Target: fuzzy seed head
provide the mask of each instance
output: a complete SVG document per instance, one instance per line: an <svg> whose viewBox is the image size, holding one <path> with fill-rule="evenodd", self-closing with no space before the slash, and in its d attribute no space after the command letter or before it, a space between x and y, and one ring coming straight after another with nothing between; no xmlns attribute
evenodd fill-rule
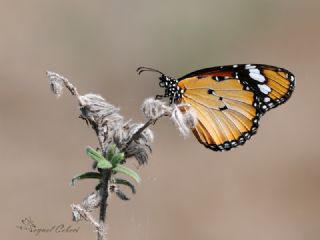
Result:
<svg viewBox="0 0 320 240"><path fill-rule="evenodd" d="M149 98L145 100L142 106L142 110L145 116L149 119L156 119L166 114L170 111L170 107L169 107L163 102L159 100L157 100L153 98Z"/></svg>
<svg viewBox="0 0 320 240"><path fill-rule="evenodd" d="M177 127L181 134L185 137L189 136L190 130L190 129L194 128L195 125L197 120L196 115L192 108L191 109L188 105L182 104L180 105L174 105L172 108L171 115L171 119Z"/></svg>
<svg viewBox="0 0 320 240"><path fill-rule="evenodd" d="M97 192L93 192L86 197L82 202L82 204L81 204L84 209L88 211L91 211L96 208L100 206L101 200L101 193L100 195L99 191L95 191Z"/></svg>
<svg viewBox="0 0 320 240"><path fill-rule="evenodd" d="M58 97L60 97L62 93L63 89L63 85L64 85L63 81L63 77L56 73L48 71L47 74L47 75L49 79L49 85L52 92Z"/></svg>

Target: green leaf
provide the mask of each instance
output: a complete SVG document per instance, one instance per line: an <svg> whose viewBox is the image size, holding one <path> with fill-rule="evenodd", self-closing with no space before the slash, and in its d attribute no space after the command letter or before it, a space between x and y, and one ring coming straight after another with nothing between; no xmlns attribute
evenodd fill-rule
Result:
<svg viewBox="0 0 320 240"><path fill-rule="evenodd" d="M87 179L99 179L101 178L101 174L98 172L85 172L87 173L83 173L76 176L72 178L72 179L70 183L71 187L72 185L73 187L78 180Z"/></svg>
<svg viewBox="0 0 320 240"><path fill-rule="evenodd" d="M91 147L89 145L86 149L86 152L89 157L93 160L99 162L105 160L106 160L101 153L98 152Z"/></svg>
<svg viewBox="0 0 320 240"><path fill-rule="evenodd" d="M99 161L97 165L98 168L104 169L108 169L112 168L112 164L108 161L106 159L102 159L104 160Z"/></svg>
<svg viewBox="0 0 320 240"><path fill-rule="evenodd" d="M103 169L108 169L112 168L112 164L107 160L103 157L103 155L92 148L91 147L87 147L86 152L89 157L95 161L98 162L97 167Z"/></svg>
<svg viewBox="0 0 320 240"><path fill-rule="evenodd" d="M112 171L119 173L117 172L125 174L130 177L134 179L138 184L141 180L140 176L134 171L131 169L123 165L118 165L112 169L114 170Z"/></svg>
<svg viewBox="0 0 320 240"><path fill-rule="evenodd" d="M137 193L136 192L135 186L130 182L127 180L119 178L115 178L114 181L115 184L120 185L124 185L130 188L133 194Z"/></svg>
<svg viewBox="0 0 320 240"><path fill-rule="evenodd" d="M114 167L118 165L124 158L124 153L120 152L122 153L119 152L117 153L112 157L111 162L111 163Z"/></svg>
<svg viewBox="0 0 320 240"><path fill-rule="evenodd" d="M110 162L111 160L116 153L117 148L115 144L110 144L108 148L107 157L107 158Z"/></svg>
<svg viewBox="0 0 320 240"><path fill-rule="evenodd" d="M111 163L114 167L120 163L124 158L124 153L121 153L118 148L117 148L115 144L110 144L108 148L107 156L107 160L111 162Z"/></svg>

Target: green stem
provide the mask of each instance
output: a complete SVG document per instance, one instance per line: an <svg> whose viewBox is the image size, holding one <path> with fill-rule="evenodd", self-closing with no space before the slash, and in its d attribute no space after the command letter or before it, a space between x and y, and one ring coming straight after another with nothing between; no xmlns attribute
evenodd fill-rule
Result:
<svg viewBox="0 0 320 240"><path fill-rule="evenodd" d="M100 223L103 222L104 224L106 217L107 206L108 192L108 185L111 175L111 170L109 169L102 169L101 174L102 175L101 180L101 186L100 190L101 200L100 209L100 213L99 217Z"/></svg>

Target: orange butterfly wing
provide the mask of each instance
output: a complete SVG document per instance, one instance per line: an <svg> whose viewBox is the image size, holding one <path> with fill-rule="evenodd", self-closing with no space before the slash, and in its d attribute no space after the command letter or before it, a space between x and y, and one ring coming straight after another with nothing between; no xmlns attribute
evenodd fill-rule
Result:
<svg viewBox="0 0 320 240"><path fill-rule="evenodd" d="M189 104L197 114L198 121L193 131L199 142L215 151L228 150L232 148L245 143L257 131L259 119L266 111L283 103L290 97L294 87L294 76L287 70L266 65L238 65L210 68L197 71L189 74L179 79L178 86L185 92L176 102Z"/></svg>

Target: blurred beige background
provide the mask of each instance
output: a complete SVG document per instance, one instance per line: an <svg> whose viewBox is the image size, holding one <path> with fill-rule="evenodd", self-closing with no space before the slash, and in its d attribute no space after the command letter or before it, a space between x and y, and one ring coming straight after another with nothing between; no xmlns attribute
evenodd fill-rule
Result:
<svg viewBox="0 0 320 240"><path fill-rule="evenodd" d="M75 100L67 93L58 100L50 93L45 73L47 69L67 76L77 87L80 93L94 92L102 95L113 104L120 107L125 117L144 122L140 108L142 100L163 92L158 86L157 75L148 74L138 77L135 72L138 66L154 67L176 78L198 68L237 63L265 63L287 68L297 76L297 88L288 103L268 113L262 120L258 134L244 146L229 152L217 153L204 148L193 136L184 140L168 119L163 119L153 128L155 135L152 155L148 165L138 170L143 180L130 202L122 202L115 198L111 198L108 217L109 239L154 240L172 239L235 240L320 240L320 150L318 144L319 135L320 51L320 1L234 0L229 1L201 0L180 1L174 0L99 1L67 0L42 1L38 0L18 1L0 0L0 138L1 160L0 185L1 189L0 220L1 239L97 239L90 224L80 223L80 232L67 234L44 233L39 236L17 229L21 219L31 217L38 227L47 227L61 223L77 225L71 222L70 204L81 200L94 187L94 181L82 181L73 189L67 184L75 174L88 170L91 164L84 152L86 145L96 146L96 139L90 128L77 118L79 114Z"/></svg>

